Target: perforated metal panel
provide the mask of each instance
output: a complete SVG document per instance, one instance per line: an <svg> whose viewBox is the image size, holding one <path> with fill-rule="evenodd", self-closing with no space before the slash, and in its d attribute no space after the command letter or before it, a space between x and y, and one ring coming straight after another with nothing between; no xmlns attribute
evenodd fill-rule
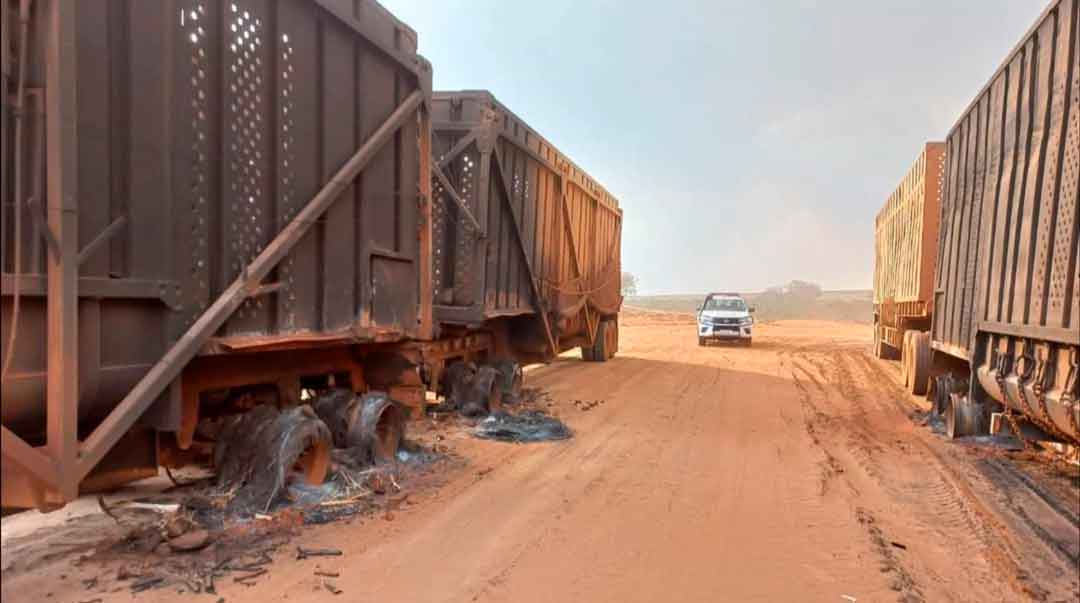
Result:
<svg viewBox="0 0 1080 603"><path fill-rule="evenodd" d="M475 301L473 291L473 269L479 241L476 229L469 221L465 220L456 209L452 214L456 227L455 237L452 242L454 251L452 268L453 280L453 303L457 305L471 305ZM476 216L479 210L476 189L478 162L477 154L470 150L465 152L454 161L454 172L457 176L456 181L461 184L458 193L466 208Z"/></svg>
<svg viewBox="0 0 1080 603"><path fill-rule="evenodd" d="M1060 322L1074 328L1080 328L1080 269L1077 256L1080 243L1080 217L1080 145L1080 62L1077 58L1080 53L1080 35L1074 33L1073 57L1067 106L1068 119L1057 195L1059 206L1056 216L1048 293L1048 323ZM1047 189L1053 191L1053 183L1048 181ZM1080 20L1074 13L1074 22Z"/></svg>
<svg viewBox="0 0 1080 603"><path fill-rule="evenodd" d="M944 143L927 143L921 152L877 215L875 221L875 261L874 302L879 305L888 301L897 303L923 302L923 308L929 308L933 298L933 272L936 258L941 186L944 167Z"/></svg>
<svg viewBox="0 0 1080 603"><path fill-rule="evenodd" d="M434 202L432 214L433 262L433 285L436 303L446 305L468 306L474 303L472 272L478 245L480 241L477 230L446 191L436 177L432 183ZM477 187L478 159L474 148L470 146L447 161L443 171L455 186L455 191L467 210L475 216L480 211L476 191ZM465 137L458 135L435 137L436 153L435 161L442 163L448 151Z"/></svg>
<svg viewBox="0 0 1080 603"><path fill-rule="evenodd" d="M947 139L948 159L939 243L940 257L936 276L939 295L933 331L935 346L967 359L979 330L1063 342L1080 329L1078 304L1080 236L1077 195L1080 166L1080 40L1078 33L1080 5L1076 0L1062 0L1052 3L959 120Z"/></svg>
<svg viewBox="0 0 1080 603"><path fill-rule="evenodd" d="M183 41L190 57L188 72L190 85L189 94L191 109L190 126L192 134L190 145L190 185L192 193L190 197L189 213L179 219L190 222L192 244L189 249L189 284L184 290L183 302L185 306L202 311L208 306L210 290L209 230L209 158L211 151L209 147L211 109L209 104L210 88L209 33L204 26L208 19L206 2L196 2L181 19L181 28ZM196 315L193 311L187 315L182 324L187 328L195 321Z"/></svg>
<svg viewBox="0 0 1080 603"><path fill-rule="evenodd" d="M588 323L577 316L587 304L593 324L597 315L611 316L619 310L621 215L616 199L575 164L488 93L482 91L436 92L433 103L436 157L441 161L451 151L455 156L445 169L462 199L484 230L485 238L477 239L470 221L460 216L455 203L444 194L439 196L439 217L434 217L436 270L442 271L435 315L449 322L480 323L493 318L536 315L538 308L552 315L560 335L580 337Z"/></svg>
<svg viewBox="0 0 1080 603"><path fill-rule="evenodd" d="M123 396L350 157L429 74L416 51L416 34L372 0L104 0L74 3L76 71L74 81L77 175L68 174L78 206L79 246L84 247L113 223L122 224L79 268L81 418L90 425ZM412 336L418 332L420 271L430 259L421 256L419 220L421 165L426 179L429 163L419 153L419 122L415 119L403 125L270 276L268 293L248 299L217 335L273 343L309 335L346 334L358 340ZM15 278L21 283L20 335L9 378L4 381L4 425L33 431L44 411L45 331L44 243L26 226L21 242L3 238L3 327L7 333ZM45 56L40 42L29 57L32 89L44 90ZM3 228L9 228L15 203L5 187ZM33 11L35 36L44 41L44 11ZM24 259L17 278L11 260L16 243ZM23 165L30 165L33 145L22 150ZM27 138L32 141L42 133L31 127ZM4 163L14 161L5 146Z"/></svg>

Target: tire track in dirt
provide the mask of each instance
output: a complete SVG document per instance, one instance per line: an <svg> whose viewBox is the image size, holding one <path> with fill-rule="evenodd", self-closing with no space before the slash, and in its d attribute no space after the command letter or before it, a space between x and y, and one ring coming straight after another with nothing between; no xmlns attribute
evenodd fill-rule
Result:
<svg viewBox="0 0 1080 603"><path fill-rule="evenodd" d="M1061 501L1047 493L1028 476L1016 468L1012 463L999 459L987 459L987 461L996 465L1012 479L1021 482L1029 493L1051 508L1066 521L1080 531L1080 500L1075 510L1064 506Z"/></svg>
<svg viewBox="0 0 1080 603"><path fill-rule="evenodd" d="M438 491L420 492L390 518L304 529L294 544L342 549L342 574L336 583L350 600L546 603L552 601L842 601L845 594L863 601L990 601L1032 599L1010 585L1008 560L995 565L984 558L996 552L963 535L986 525L1008 531L983 519L960 486L987 482L963 455L944 453L940 462L933 457L935 441L903 419L913 402L877 375L857 346L866 347L869 331L862 326L837 323L789 323L783 329L762 325L755 348L700 348L690 327L626 326L623 353L610 363L585 363L569 357L527 373L530 383L552 394L548 411L563 418L576 433L570 441L518 446L475 440L466 433L446 433L445 442L464 462ZM259 603L280 598L306 601L323 590L310 565L281 560L255 586L219 585L229 603ZM31 600L83 600L78 574L61 583L55 573L8 586ZM164 603L184 603L191 595L163 588L151 595ZM571 400L600 398L606 402L585 412ZM131 594L101 592L102 603L119 603ZM1046 558L1062 559L1047 549Z"/></svg>
<svg viewBox="0 0 1080 603"><path fill-rule="evenodd" d="M1052 511L1065 526L1058 534L1067 534L1069 529L1080 530L1080 525L1070 511L1043 496L1036 487L1025 482L1025 477L1011 470L1004 462L997 459L984 459L976 465L991 481L1001 485L1000 493L1004 503L1013 510L1029 529L1055 553L1064 561L1072 566L1080 567L1080 543L1053 533L1044 526L1045 518L1041 522L1032 515L1041 511L1038 507L1044 506Z"/></svg>
<svg viewBox="0 0 1080 603"><path fill-rule="evenodd" d="M858 418L865 415L861 394L855 387L851 374L835 351L830 349L827 363L806 347L793 351L789 360L792 364L791 377L805 407L809 409L818 424L828 425L828 433L818 436L813 423L808 422L807 427L812 439L826 457L821 466L821 496L827 495L829 482L847 473L843 463L831 450L841 445L859 468L875 482L880 482L880 472L873 462L869 434L859 426ZM889 586L898 596L897 600L906 603L918 603L926 600L922 589L907 566L898 558L873 513L862 505L853 509L854 518L865 530L875 553L880 561L880 572L890 575ZM820 409L826 403L832 411L842 410L834 403L828 404L830 398L827 386L813 376L815 371L827 379L834 379L828 384L839 390L849 416L831 416ZM812 393L799 377L800 373L812 382L821 397L821 404L815 404ZM860 500L860 491L852 479L844 479L853 501ZM834 440L843 440L839 445Z"/></svg>
<svg viewBox="0 0 1080 603"><path fill-rule="evenodd" d="M880 414L874 428L883 431L883 439L903 445L903 451L889 450L888 461L890 468L903 467L905 471L897 472L881 484L884 489L908 504L918 522L936 536L941 547L951 546L975 552L983 562L967 564L964 571L971 572L973 584L988 584L995 576L1004 577L1017 594L1043 601L1047 594L1024 578L1027 573L1021 567L1008 535L973 493L970 486L913 427L910 418L915 408L906 402L909 398L906 392L862 351L852 351L851 361L861 370L862 382L873 392L872 399L877 401Z"/></svg>
<svg viewBox="0 0 1080 603"><path fill-rule="evenodd" d="M853 352L854 359L860 366L863 381L876 393L871 397L879 402L884 420L878 428L893 426L888 437L905 446L904 455L893 454L889 461L890 466L895 466L904 458L910 464L913 459L921 460L922 473L905 480L893 479L881 484L913 507L924 524L936 533L940 542L955 544L959 542L964 549L976 551L987 566L967 568L982 582L996 575L1004 578L1016 594L1032 600L1047 601L1053 594L1039 578L1046 570L1031 567L1045 563L1036 563L1031 550L1017 542L1016 535L983 500L975 491L977 476L962 468L954 456L962 451L958 448L945 453L938 449L943 442L929 440L933 436L913 428L912 420L919 409L912 404L909 396L893 379L864 352ZM1034 535L1055 549L1055 543L1049 542L1039 533L1044 530L1028 525ZM1001 488L984 487L980 490L1004 494L1011 485ZM1014 507L1014 512L1023 519L1022 509Z"/></svg>
<svg viewBox="0 0 1080 603"><path fill-rule="evenodd" d="M805 348L796 352L797 363L813 366L824 378L828 385L839 392L839 398L830 395L825 385L821 383L822 407L827 408L832 435L842 435L846 438L842 445L855 460L860 470L877 479L882 479L883 471L875 458L883 451L879 443L880 435L871 428L867 416L867 406L863 395L856 383L845 359L845 354L835 347L831 347L816 353L813 348Z"/></svg>
<svg viewBox="0 0 1080 603"><path fill-rule="evenodd" d="M980 574L988 577L992 573L1004 579L1018 594L1040 602L1048 600L1050 592L1031 577L1016 549L1011 531L995 516L972 490L971 484L943 459L941 455L922 440L922 446L938 469L940 478L947 484L947 499L952 503L942 511L932 506L924 510L932 526L935 522L946 522L950 528L956 525L956 515L960 516L961 525L968 529L952 529L945 535L950 538L962 538L961 542L976 542L975 549L989 565L991 570L980 570Z"/></svg>
<svg viewBox="0 0 1080 603"><path fill-rule="evenodd" d="M819 470L818 484L819 496L823 496L827 493L830 481L844 471L842 466L823 443L818 433L819 426L825 426L829 421L830 417L824 413L814 404L812 393L799 376L801 374L814 384L819 392L825 394L824 386L804 367L793 361L790 370L790 377L797 391L802 411L804 429L812 442L824 458L816 463Z"/></svg>
<svg viewBox="0 0 1080 603"><path fill-rule="evenodd" d="M675 371L665 372L651 369L636 372L633 386L621 388L638 398L621 413L612 415L608 420L617 420L619 424L652 425L652 429L621 433L619 442L609 442L606 436L602 442L594 442L594 434L583 434L587 449L579 456L579 461L601 459L607 466L591 476L578 496L568 498L554 519L572 515L593 516L595 504L606 512L629 506L665 504L670 511L671 501L677 499L679 479L663 470L661 452L679 449L670 441L682 433L683 423L691 419L693 413L685 412L685 400L691 391L687 384L695 382L691 373L702 369L684 366ZM478 590L474 598L488 598L513 577L522 559L530 559L537 549L553 546L557 538L537 537L517 552ZM659 401L644 399L631 392L661 389L673 393ZM650 417L644 421L632 421L628 414ZM657 493L668 492L667 501L657 501ZM598 515L593 522L600 523L605 519ZM604 568L597 568L597 572L605 572ZM613 414L617 407L609 407ZM604 426L596 425L601 432Z"/></svg>
<svg viewBox="0 0 1080 603"><path fill-rule="evenodd" d="M916 603L926 600L921 588L916 582L908 570L895 553L896 548L893 542L886 538L884 531L877 524L877 520L871 512L864 508L856 508L856 519L865 527L877 554L881 561L880 572L891 574L890 588L899 593L898 600L903 603Z"/></svg>
<svg viewBox="0 0 1080 603"><path fill-rule="evenodd" d="M600 413L594 413L587 417L588 431L581 433L575 444L563 447L559 452L553 451L545 462L534 463L530 471L520 473L519 483L552 482L552 471L559 473L568 471L567 466L573 467L573 475L582 483L578 492L568 495L555 510L539 502L526 504L520 512L532 517L530 535L525 542L515 542L513 548L493 567L474 582L469 600L502 599L505 585L511 582L519 568L538 550L542 550L567 537L561 518L584 512L583 508L598 500L604 500L607 507L614 508L626 503L626 493L637 489L621 487L617 482L636 473L653 474L656 462L655 456L646 452L662 446L660 432L652 429L644 440L637 439L641 434L628 425L628 420L614 420L619 417L619 407L606 404ZM659 375L654 366L644 370L624 369L630 371L628 378L619 380L614 388L603 391L604 382L597 380L595 387L574 387L574 396L589 398L603 393L608 399L622 397L628 402L659 383L675 387L687 381L685 368L673 373ZM646 406L633 409L653 414L655 424L663 424L671 419L659 409ZM571 473L566 473L564 479L570 479ZM545 510L552 512L552 516L546 515Z"/></svg>
<svg viewBox="0 0 1080 603"><path fill-rule="evenodd" d="M840 447L831 454L836 458L849 457L859 472L850 478L857 482L867 480L889 500L902 500L912 511L916 526L932 531L940 547L957 546L985 558L1010 559L1010 555L1002 555L995 545L992 532L964 496L943 474L946 468L934 462L927 471L922 454L911 456L910 430L907 416L897 404L896 392L891 390L891 380L882 382L877 374L868 374L863 353L857 350L832 348L825 350L804 349L797 352L799 359L827 375L831 388L839 395L829 398L828 408L839 415L830 423L831 430L825 446ZM902 564L890 546L880 546L888 526L877 521L876 512L863 505L855 514L865 527L882 559L882 570L893 572L892 587L901 593L900 600L922 600L926 596L915 577L925 564L915 559ZM988 565L970 564L966 568L972 583L990 584L994 582ZM996 564L1013 570L1016 565L1005 562ZM1032 594L1032 588L1020 589L1027 595Z"/></svg>

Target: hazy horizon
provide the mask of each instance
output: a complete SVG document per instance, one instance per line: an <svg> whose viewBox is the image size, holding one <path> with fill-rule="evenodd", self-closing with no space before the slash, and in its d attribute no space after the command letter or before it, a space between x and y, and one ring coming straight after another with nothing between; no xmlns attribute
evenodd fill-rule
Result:
<svg viewBox="0 0 1080 603"><path fill-rule="evenodd" d="M814 281L827 290L870 289L873 266L873 217L928 140L943 140L952 124L1046 5L1044 0L991 0L976 2L674 2L554 1L538 5L476 0L383 0L386 7L418 31L420 51L433 63L435 89L488 89L619 198L624 211L623 269L637 275L641 294L689 294L711 290L757 291L795 279Z"/></svg>

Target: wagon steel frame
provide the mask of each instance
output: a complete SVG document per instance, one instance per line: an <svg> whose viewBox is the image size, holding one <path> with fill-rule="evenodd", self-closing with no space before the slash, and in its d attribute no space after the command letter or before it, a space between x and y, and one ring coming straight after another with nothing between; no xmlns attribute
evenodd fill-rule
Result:
<svg viewBox="0 0 1080 603"><path fill-rule="evenodd" d="M1053 0L970 103L947 136L947 164L941 212L931 343L935 361L947 366L962 365L970 387L967 398L979 406L994 400L1062 442L1080 443L1080 161L1080 0Z"/></svg>
<svg viewBox="0 0 1080 603"><path fill-rule="evenodd" d="M501 123L437 123L430 67L416 52L416 34L371 0L236 0L232 3L182 0L167 5L115 0L96 6L60 0L20 0L42 45L18 46L46 76L19 95L16 116L4 102L4 155L13 157L17 179L34 174L30 199L19 193L7 204L10 164L3 162L5 211L35 234L9 239L5 221L3 250L32 255L30 262L3 261L4 307L29 307L20 353L7 352L19 369L4 377L5 400L0 439L6 504L56 508L83 490L131 481L204 452L207 442L195 440L201 404L224 393L261 396L267 386L285 404L298 402L301 380L343 376L356 391L377 386L416 411L450 362L505 358L545 360L571 347L618 339L614 329L599 328L616 317L621 302L618 279L622 212L612 196L500 104ZM469 251L492 283L476 280L472 306L437 305L434 274L433 210L451 202L481 244ZM482 155L479 211L454 189L452 162L465 152ZM463 130L464 136L437 162L431 136L442 128ZM243 65L235 43L251 21L254 39L266 44ZM264 152L252 169L263 174L243 181L237 166L247 145ZM117 339L115 330L153 324L146 339ZM543 177L543 217L539 217L536 186L526 210L530 182ZM9 148L8 118L17 116L21 142ZM13 81L4 27L4 89ZM304 73L295 89L285 84L294 62ZM248 199L242 189L252 183L269 192ZM342 287L328 274L345 269ZM16 1L5 0L5 17ZM347 299L334 299L345 286Z"/></svg>
<svg viewBox="0 0 1080 603"><path fill-rule="evenodd" d="M195 321L82 442L78 437L79 365L78 348L78 297L90 287L132 286L79 278L79 264L126 224L124 219L112 223L80 250L78 246L78 204L75 193L77 168L76 85L76 3L59 0L38 0L46 12L47 26L46 56L47 218L42 235L47 239L47 277L43 292L40 280L28 276L4 278L4 290L26 284L26 294L46 295L48 340L46 418L46 444L42 447L33 447L6 426L0 425L0 447L4 461L16 466L31 480L31 496L40 508L76 497L81 482L166 389L180 390L182 372L246 299L271 292L280 284L263 282L397 131L411 119L419 119L421 174L428 173L422 164L430 159L430 71L425 71L395 50L368 38L386 54L415 74L420 84L363 143L306 204ZM420 177L419 250L419 336L428 339L432 334L430 270L430 179ZM366 25L348 17L338 1L316 0L317 4L363 35ZM155 283L148 283L142 295L155 298ZM156 287L158 297L168 298L162 287Z"/></svg>
<svg viewBox="0 0 1080 603"><path fill-rule="evenodd" d="M460 104L463 99L488 103L496 111L488 111L478 119L458 121L441 116L432 125L434 134L461 136L454 144L431 162L433 176L467 223L474 228L482 244L476 251L473 262L484 262L485 245L493 245L493 234L485 230L486 214L502 210L510 219L512 246L521 253L531 296L532 312L538 316L550 358L576 344L593 345L602 318L613 313L593 306L584 287L588 273L585 266L605 259L591 255L574 230L575 219L571 210L568 189L573 181L577 188L595 204L600 212L612 212L615 217L614 245L621 239L621 211L614 205L612 196L594 183L580 170L485 91L435 92L435 99ZM501 142L546 168L557 180L557 240L568 255L569 279L559 282L545 282L534 263L535 251L529 248L520 210L514 207L513 178L508 171L508 160L500 149ZM478 154L479 186L478 195L479 217L470 209L444 170L467 153ZM435 315L453 322L476 323L480 314L490 317L490 310L485 308L485 279L475 278L474 307L435 305ZM576 283L581 290L580 307L561 315L550 305L550 298ZM584 321L584 333L570 342L562 341L553 319L575 318ZM541 153L529 146L528 140L540 140ZM517 137L519 124L527 133L525 143ZM496 110L503 119L515 122L512 129L499 120ZM492 192L499 198L498 206L491 205ZM495 191L490 191L487 184L490 178L495 184ZM613 285L606 282L596 289Z"/></svg>
<svg viewBox="0 0 1080 603"><path fill-rule="evenodd" d="M875 218L875 273L874 277L875 341L886 344L896 351L901 351L905 332L912 329L928 331L933 310L933 279L936 260L941 190L944 168L944 142L927 142L909 170ZM882 355L885 350L879 347L875 352Z"/></svg>

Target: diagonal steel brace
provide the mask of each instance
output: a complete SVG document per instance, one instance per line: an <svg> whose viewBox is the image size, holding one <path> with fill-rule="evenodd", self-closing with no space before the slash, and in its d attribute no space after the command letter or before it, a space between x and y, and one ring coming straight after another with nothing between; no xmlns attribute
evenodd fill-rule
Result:
<svg viewBox="0 0 1080 603"><path fill-rule="evenodd" d="M232 315L259 284L302 238L312 226L354 180L381 148L408 119L413 117L424 100L424 93L418 89L407 98L256 258L242 271L240 275L195 322L188 330L144 376L81 445L77 474L79 479L85 476L132 426L137 419L179 374L201 347Z"/></svg>
<svg viewBox="0 0 1080 603"><path fill-rule="evenodd" d="M481 239L486 238L486 232L461 198L441 168L433 162L431 169L433 174L450 197L469 221Z"/></svg>
<svg viewBox="0 0 1080 603"><path fill-rule="evenodd" d="M529 252L526 248L520 224L512 203L508 180L503 168L502 156L497 144L494 148L493 158L500 183L501 196L505 202L505 206L512 219L516 239L528 272L536 310L540 314L550 348L555 356L559 354L547 312L544 306Z"/></svg>

